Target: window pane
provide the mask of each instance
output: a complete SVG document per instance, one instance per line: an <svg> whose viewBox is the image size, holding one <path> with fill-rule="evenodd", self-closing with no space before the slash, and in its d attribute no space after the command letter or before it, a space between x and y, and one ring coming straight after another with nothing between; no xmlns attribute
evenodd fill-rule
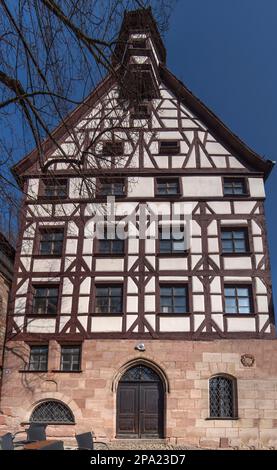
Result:
<svg viewBox="0 0 277 470"><path fill-rule="evenodd" d="M224 289L225 295L226 296L235 296L235 288L231 287L227 287Z"/></svg>
<svg viewBox="0 0 277 470"><path fill-rule="evenodd" d="M239 297L244 296L244 297L248 297L249 295L249 289L247 288L237 288L237 293Z"/></svg>
<svg viewBox="0 0 277 470"><path fill-rule="evenodd" d="M170 287L161 287L161 295L164 296L171 296L172 294L172 288Z"/></svg>
<svg viewBox="0 0 277 470"><path fill-rule="evenodd" d="M246 314L250 313L250 306L246 307L243 307L239 306L239 313Z"/></svg>

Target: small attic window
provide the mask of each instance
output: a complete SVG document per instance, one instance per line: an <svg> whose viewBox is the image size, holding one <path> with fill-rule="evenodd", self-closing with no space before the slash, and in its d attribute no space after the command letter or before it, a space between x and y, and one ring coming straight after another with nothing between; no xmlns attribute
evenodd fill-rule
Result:
<svg viewBox="0 0 277 470"><path fill-rule="evenodd" d="M132 40L132 44L131 42L133 48L138 49L145 49L147 48L147 44L146 39L136 39Z"/></svg>
<svg viewBox="0 0 277 470"><path fill-rule="evenodd" d="M178 141L169 140L167 141L161 141L160 143L159 150L159 154L162 155L169 155L178 154L180 151L180 145Z"/></svg>
<svg viewBox="0 0 277 470"><path fill-rule="evenodd" d="M65 179L56 179L52 178L50 179L43 179L42 182L42 190L41 192L44 197L51 198L63 198L61 199L67 198L68 194L68 187L67 180Z"/></svg>
<svg viewBox="0 0 277 470"><path fill-rule="evenodd" d="M134 106L132 110L131 111L131 118L134 119L146 119L150 118L150 110L148 105L146 104L140 104L135 106Z"/></svg>
<svg viewBox="0 0 277 470"><path fill-rule="evenodd" d="M114 141L103 142L103 148L102 155L105 156L119 156L123 155L124 151L124 144L122 141L112 142Z"/></svg>

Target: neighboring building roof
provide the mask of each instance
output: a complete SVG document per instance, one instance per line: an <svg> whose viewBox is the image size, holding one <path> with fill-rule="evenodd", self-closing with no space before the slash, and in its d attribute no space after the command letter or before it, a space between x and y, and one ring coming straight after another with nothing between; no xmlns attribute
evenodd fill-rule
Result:
<svg viewBox="0 0 277 470"><path fill-rule="evenodd" d="M13 272L15 253L15 249L10 243L4 235L0 232L0 273L2 273L7 279L11 281L13 276Z"/></svg>
<svg viewBox="0 0 277 470"><path fill-rule="evenodd" d="M142 15L140 10L125 13L123 22L113 56L114 63L117 63L117 59L121 56L122 43L127 40L126 32L134 31L140 31L144 29L154 35L155 43L157 45L162 61L159 67L160 78L168 87L209 129L215 138L216 138L232 152L243 160L254 169L263 174L266 180L274 165L273 161L264 159L250 148L243 142L205 105L180 81L172 74L164 64L166 56L165 50L154 19L150 9L145 9ZM115 82L115 76L108 75L84 101L84 102L69 114L63 121L52 133L53 139L49 138L44 141L42 147L44 152L49 151L54 145L53 140L59 140L67 131L69 126L74 125L91 106L101 98L104 94ZM12 172L16 178L19 184L21 184L21 176L33 165L38 161L38 150L34 149L24 158L12 167Z"/></svg>

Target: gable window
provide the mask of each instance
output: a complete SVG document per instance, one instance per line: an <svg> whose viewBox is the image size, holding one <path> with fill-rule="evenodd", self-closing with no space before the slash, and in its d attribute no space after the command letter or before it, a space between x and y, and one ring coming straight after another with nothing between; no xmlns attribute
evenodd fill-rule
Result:
<svg viewBox="0 0 277 470"><path fill-rule="evenodd" d="M125 183L124 178L119 178L115 179L100 179L99 183L99 189L98 194L101 196L124 196L125 194Z"/></svg>
<svg viewBox="0 0 277 470"><path fill-rule="evenodd" d="M225 419L237 417L237 410L236 399L237 395L236 390L236 382L235 378L229 376L219 375L218 376L212 377L209 381L209 398L210 418L221 418Z"/></svg>
<svg viewBox="0 0 277 470"><path fill-rule="evenodd" d="M232 314L248 314L253 311L253 307L252 290L250 286L242 286L244 285L235 286L225 285L224 291L225 299L225 312Z"/></svg>
<svg viewBox="0 0 277 470"><path fill-rule="evenodd" d="M143 38L139 39L133 39L131 45L132 43L132 47L138 49L146 49L147 45L146 39L142 39Z"/></svg>
<svg viewBox="0 0 277 470"><path fill-rule="evenodd" d="M40 235L40 236L39 254L44 255L59 255L59 257L62 253L64 230L62 229L42 229Z"/></svg>
<svg viewBox="0 0 277 470"><path fill-rule="evenodd" d="M170 140L166 141L161 141L159 147L159 154L162 155L169 155L178 154L180 151L180 145L178 141Z"/></svg>
<svg viewBox="0 0 277 470"><path fill-rule="evenodd" d="M104 238L102 239L98 239L98 247L99 253L108 254L123 254L124 252L124 239L119 239L116 230L110 236L108 230L105 226L104 231Z"/></svg>
<svg viewBox="0 0 277 470"><path fill-rule="evenodd" d="M162 196L180 195L179 181L179 178L157 178L156 183L156 194Z"/></svg>
<svg viewBox="0 0 277 470"><path fill-rule="evenodd" d="M174 314L183 314L188 312L188 291L187 286L173 285L162 285L160 288L160 309L161 313L169 314L173 313Z"/></svg>
<svg viewBox="0 0 277 470"><path fill-rule="evenodd" d="M179 229L172 227L165 227L159 228L159 249L160 253L183 253L186 249L185 236L184 229L180 228Z"/></svg>
<svg viewBox="0 0 277 470"><path fill-rule="evenodd" d="M47 371L48 355L48 346L31 346L30 348L29 365L29 370L32 371Z"/></svg>
<svg viewBox="0 0 277 470"><path fill-rule="evenodd" d="M123 155L124 149L124 145L123 141L118 141L116 142L112 141L108 141L103 143L103 147L102 154L104 156L119 156Z"/></svg>
<svg viewBox="0 0 277 470"><path fill-rule="evenodd" d="M69 346L62 346L61 349L61 365L60 367L62 371L79 371L80 369L81 348L79 345L75 346L71 345Z"/></svg>
<svg viewBox="0 0 277 470"><path fill-rule="evenodd" d="M247 194L245 178L224 178L224 195L227 196L242 196Z"/></svg>
<svg viewBox="0 0 277 470"><path fill-rule="evenodd" d="M57 314L58 297L58 293L59 289L58 286L53 286L34 286L33 305L33 309L32 314Z"/></svg>
<svg viewBox="0 0 277 470"><path fill-rule="evenodd" d="M222 253L244 253L248 251L248 244L247 229L241 228L235 229L225 228L221 228L221 235Z"/></svg>
<svg viewBox="0 0 277 470"><path fill-rule="evenodd" d="M150 110L148 105L146 104L139 104L135 106L134 107L131 111L131 118L134 119L148 119L150 116Z"/></svg>
<svg viewBox="0 0 277 470"><path fill-rule="evenodd" d="M123 309L123 290L122 286L116 285L97 285L96 288L96 313L107 314L107 313L114 314L122 313Z"/></svg>
<svg viewBox="0 0 277 470"><path fill-rule="evenodd" d="M66 198L68 194L67 180L63 179L51 179L47 180L43 180L43 196L50 198Z"/></svg>
<svg viewBox="0 0 277 470"><path fill-rule="evenodd" d="M62 402L55 400L48 400L38 404L33 411L30 418L30 422L33 423L61 424L74 424L75 420L72 412L68 406Z"/></svg>

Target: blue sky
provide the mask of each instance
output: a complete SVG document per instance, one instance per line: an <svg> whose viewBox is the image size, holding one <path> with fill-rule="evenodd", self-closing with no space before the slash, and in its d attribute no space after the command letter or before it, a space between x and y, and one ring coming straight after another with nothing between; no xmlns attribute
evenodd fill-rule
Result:
<svg viewBox="0 0 277 470"><path fill-rule="evenodd" d="M277 120L276 116L277 104L277 0L179 0L173 11L168 32L164 37L167 50L167 65L178 78L184 82L193 93L197 96L223 120L226 125L256 152L268 159L277 160L276 140L277 134ZM266 183L267 199L266 203L267 225L270 247L272 276L276 311L277 301L277 221L277 163Z"/></svg>

